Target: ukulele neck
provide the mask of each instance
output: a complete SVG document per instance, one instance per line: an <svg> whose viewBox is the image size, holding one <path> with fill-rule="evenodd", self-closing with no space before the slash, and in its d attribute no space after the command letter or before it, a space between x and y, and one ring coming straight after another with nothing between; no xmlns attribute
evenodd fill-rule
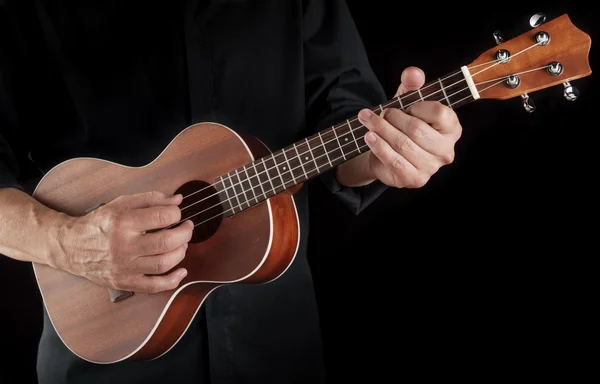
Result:
<svg viewBox="0 0 600 384"><path fill-rule="evenodd" d="M215 184L224 206L226 216L231 216L288 189L324 173L370 149L363 138L368 130L355 116L270 154L247 164L220 177ZM464 67L460 70L426 84L418 90L405 93L371 109L374 113L379 114L386 108L395 108L403 110L420 101L430 100L437 101L454 109L475 100L479 97L468 70Z"/></svg>

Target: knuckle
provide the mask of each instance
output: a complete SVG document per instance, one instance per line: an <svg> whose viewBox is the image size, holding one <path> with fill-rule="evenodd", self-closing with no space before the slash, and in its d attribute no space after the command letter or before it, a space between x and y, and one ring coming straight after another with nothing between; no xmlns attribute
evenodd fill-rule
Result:
<svg viewBox="0 0 600 384"><path fill-rule="evenodd" d="M113 265L117 265L118 262L120 258L120 248L117 244L116 242L111 242L108 247L107 256L108 261Z"/></svg>
<svg viewBox="0 0 600 384"><path fill-rule="evenodd" d="M417 173L411 180L411 186L415 188L421 188L421 187L425 186L428 181L428 177L421 173Z"/></svg>
<svg viewBox="0 0 600 384"><path fill-rule="evenodd" d="M171 241L171 237L163 234L162 236L157 236L155 242L155 247L158 252L163 252L168 250L170 246Z"/></svg>
<svg viewBox="0 0 600 384"><path fill-rule="evenodd" d="M398 150L407 152L412 150L413 149L412 144L409 138L404 134L400 132L398 132L396 136L395 142L395 146Z"/></svg>
<svg viewBox="0 0 600 384"><path fill-rule="evenodd" d="M421 120L417 118L413 117L411 117L407 122L406 128L409 135L415 135L413 136L423 135L424 129L424 125L425 123Z"/></svg>
<svg viewBox="0 0 600 384"><path fill-rule="evenodd" d="M164 259L161 257L159 257L154 265L153 269L155 273L156 274L160 274L166 271L166 267Z"/></svg>
<svg viewBox="0 0 600 384"><path fill-rule="evenodd" d="M385 120L391 123L393 119L394 120L397 119L398 115L400 111L394 108L384 108L384 109L380 116Z"/></svg>
<svg viewBox="0 0 600 384"><path fill-rule="evenodd" d="M442 156L442 160L444 164L452 164L455 158L455 151L453 150L449 150Z"/></svg>
<svg viewBox="0 0 600 384"><path fill-rule="evenodd" d="M149 200L150 200L162 197L161 196L161 193L157 191L150 191L145 193L145 197Z"/></svg>
<svg viewBox="0 0 600 384"><path fill-rule="evenodd" d="M397 154L392 158L391 163L391 167L394 169L399 170L403 170L404 168L404 164L402 156L398 154Z"/></svg>
<svg viewBox="0 0 600 384"><path fill-rule="evenodd" d="M180 212L179 207L159 207L154 214L154 224L161 226L166 226L171 224L179 220Z"/></svg>
<svg viewBox="0 0 600 384"><path fill-rule="evenodd" d="M112 210L107 210L102 217L102 225L103 229L107 232L118 232L122 224L122 219L118 213Z"/></svg>
<svg viewBox="0 0 600 384"><path fill-rule="evenodd" d="M168 218L168 214L162 209L158 209L153 212L152 217L153 224L157 225L158 226L166 226L169 220Z"/></svg>
<svg viewBox="0 0 600 384"><path fill-rule="evenodd" d="M438 103L435 104L434 115L435 119L439 121L449 122L454 120L453 114L454 114L450 108L438 102Z"/></svg>

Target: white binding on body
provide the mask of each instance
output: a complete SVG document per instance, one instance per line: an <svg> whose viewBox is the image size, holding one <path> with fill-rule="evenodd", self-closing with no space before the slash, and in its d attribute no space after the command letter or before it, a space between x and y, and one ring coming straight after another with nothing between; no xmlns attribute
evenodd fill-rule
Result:
<svg viewBox="0 0 600 384"><path fill-rule="evenodd" d="M97 364L110 364L124 361L138 352L148 342L155 332L174 299L183 289L192 284L199 283L218 283L222 285L239 282L248 278L257 272L264 263L271 249L273 238L273 216L271 204L268 198L266 202L269 214L270 229L268 246L262 259L258 266L251 272L247 275L239 279L228 281L196 281L190 282L178 288L170 298L153 328L145 340L133 351L128 355L120 359L109 362L100 362L91 360L79 355L69 347L55 327L39 283L36 271L35 264L32 264L35 275L44 305L47 309L50 321L60 339L67 348L74 354L86 361ZM88 159L107 162L119 166L132 169L136 169L148 167L160 158L177 138L186 131L200 125L209 124L220 126L232 132L240 141L244 146L252 160L255 160L253 155L250 149L243 139L237 133L227 126L217 123L205 122L195 124L186 128L176 135L157 157L148 164L138 167L134 167L116 163L104 159L80 157L67 160L55 166L43 176L32 194L35 195L36 191L46 177L49 176L54 169L70 161ZM175 343L163 353L151 360L157 359L171 350L180 340L187 331L198 311L212 292L220 286L216 286L207 293L194 313L185 329ZM300 237L300 226L297 209L293 196L292 201L296 214L298 226L298 240L293 259L287 266L285 271L275 278L269 281L273 281L280 277L289 267L295 258L299 249Z"/></svg>
<svg viewBox="0 0 600 384"><path fill-rule="evenodd" d="M479 99L481 97L480 96L472 78L472 77L467 67L468 66L463 66L462 65L461 70L463 74L474 99L475 100Z"/></svg>

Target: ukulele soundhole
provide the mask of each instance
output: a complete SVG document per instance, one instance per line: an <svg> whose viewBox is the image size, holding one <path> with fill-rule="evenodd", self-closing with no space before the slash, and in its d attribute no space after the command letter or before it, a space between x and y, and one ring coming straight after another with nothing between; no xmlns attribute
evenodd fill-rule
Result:
<svg viewBox="0 0 600 384"><path fill-rule="evenodd" d="M190 243L199 243L204 241L211 237L218 229L222 221L224 209L218 191L210 184L203 181L196 180L183 184L174 194L181 193L183 197L182 203L180 204L181 212L181 221L192 220L195 226Z"/></svg>

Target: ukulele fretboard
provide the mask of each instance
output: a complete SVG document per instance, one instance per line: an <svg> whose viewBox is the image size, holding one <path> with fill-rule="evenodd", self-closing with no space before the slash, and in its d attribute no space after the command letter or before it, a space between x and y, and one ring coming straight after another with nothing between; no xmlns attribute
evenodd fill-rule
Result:
<svg viewBox="0 0 600 384"><path fill-rule="evenodd" d="M364 138L368 130L355 116L243 166L220 177L215 184L220 196L226 216L230 216L261 202L275 195L326 172L347 161L369 150ZM416 102L428 100L437 101L454 109L473 101L474 97L462 71L458 71L426 84L418 90L409 92L370 109L378 115L386 108L396 108L404 111Z"/></svg>

